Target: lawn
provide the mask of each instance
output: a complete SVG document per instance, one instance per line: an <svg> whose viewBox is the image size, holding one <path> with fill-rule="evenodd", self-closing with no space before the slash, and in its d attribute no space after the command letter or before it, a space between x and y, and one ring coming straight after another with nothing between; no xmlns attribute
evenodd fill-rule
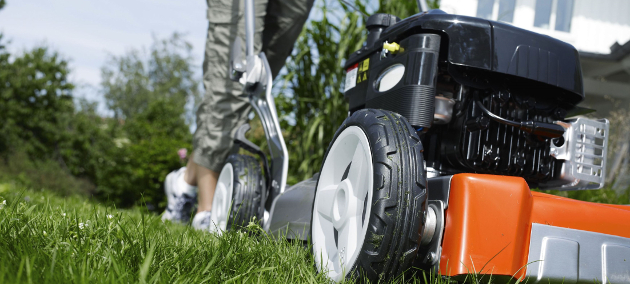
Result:
<svg viewBox="0 0 630 284"><path fill-rule="evenodd" d="M242 231L232 231L220 236L196 231L187 226L162 222L158 216L139 209L121 210L92 202L83 197L72 196L63 198L47 190L32 190L10 183L0 183L0 271L0 281L6 283L264 283L329 283L322 275L316 273L310 251L301 243L275 240L265 234L259 226L252 224ZM430 282L441 282L439 278ZM405 282L403 278L395 282ZM422 279L414 279L416 283Z"/></svg>
<svg viewBox="0 0 630 284"><path fill-rule="evenodd" d="M326 278L316 272L309 248L302 243L274 239L266 234L259 226L252 224L240 231L234 230L219 236L194 230L187 226L162 222L158 215L146 212L140 208L122 210L100 204L79 196L61 197L56 193L46 190L34 190L12 183L0 183L0 282L5 283L284 283L329 283ZM471 274L467 282L478 283L489 283L490 277ZM394 283L424 282L425 275L418 273L421 277L410 279L398 278ZM601 197L602 193L578 196L593 201L612 201ZM448 283L444 278L427 277L431 283ZM615 198L617 202L627 202L625 198ZM615 195L608 190L609 195Z"/></svg>
<svg viewBox="0 0 630 284"><path fill-rule="evenodd" d="M225 283L233 282L238 283L326 283L324 277L315 273L310 254L301 243L271 240L258 226L250 226L246 232L230 232L220 237L193 230L189 227L162 222L158 215L143 213L141 209L121 210L100 205L79 197L61 198L47 191L34 191L5 183L0 185L0 241L0 281L11 283Z"/></svg>

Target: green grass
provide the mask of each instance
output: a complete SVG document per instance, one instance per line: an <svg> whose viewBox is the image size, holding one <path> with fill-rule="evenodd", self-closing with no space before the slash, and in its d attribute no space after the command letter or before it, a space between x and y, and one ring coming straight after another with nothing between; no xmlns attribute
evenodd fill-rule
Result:
<svg viewBox="0 0 630 284"><path fill-rule="evenodd" d="M98 204L78 195L62 197L58 193L47 190L33 190L17 184L0 182L0 268L0 283L7 283L330 283L322 275L316 273L310 250L301 243L274 239L265 234L259 226L252 224L243 231L230 231L220 236L196 231L187 226L162 222L158 216L138 208L122 210ZM411 279L400 277L393 283L449 283L446 279L428 276L418 273L419 277ZM487 276L471 274L462 282L475 283L501 283L508 282ZM346 283L356 283L352 279Z"/></svg>
<svg viewBox="0 0 630 284"><path fill-rule="evenodd" d="M86 197L75 196L61 197L53 192L45 190L31 190L12 183L0 183L0 204L7 200L0 210L0 282L9 283L284 283L328 283L324 276L316 273L310 251L301 243L275 240L265 234L259 226L251 224L243 231L231 231L219 236L194 230L187 226L162 222L158 216L139 209L120 210L89 201ZM408 283L408 279L401 278L394 281ZM443 279L431 279L436 284ZM422 282L418 277L412 282Z"/></svg>
<svg viewBox="0 0 630 284"><path fill-rule="evenodd" d="M619 192L609 188L604 188L597 190L578 190L570 191L548 190L535 190L537 191L551 194L569 198L579 200L590 202L610 204L624 204L626 205L630 204L630 188Z"/></svg>
<svg viewBox="0 0 630 284"><path fill-rule="evenodd" d="M90 202L84 198L73 196L61 198L47 191L31 191L5 183L0 185L0 203L6 199L6 203L0 211L0 281L8 283L209 283L229 282L242 283L326 283L324 277L315 273L309 252L299 243L272 240L265 235L258 226L250 226L247 232L230 232L220 237L214 235L193 230L189 227L161 222L158 215L144 214L140 209L118 210Z"/></svg>

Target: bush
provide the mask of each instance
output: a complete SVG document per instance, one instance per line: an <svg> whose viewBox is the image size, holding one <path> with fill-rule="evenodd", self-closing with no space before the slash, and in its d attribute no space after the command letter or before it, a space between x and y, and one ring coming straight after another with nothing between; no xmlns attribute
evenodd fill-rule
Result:
<svg viewBox="0 0 630 284"><path fill-rule="evenodd" d="M606 183L618 192L622 191L630 186L630 124L627 123L630 118L630 105L622 103L618 101L612 101L618 107L610 112L610 116L608 117L610 121L608 159Z"/></svg>
<svg viewBox="0 0 630 284"><path fill-rule="evenodd" d="M60 159L60 144L69 139L67 132L63 131L72 118L74 108L71 93L74 87L67 79L69 72L67 61L63 59L55 52L51 52L45 47L38 47L15 58L9 63L10 54L2 52L0 47L0 113L0 154L4 155L22 150L32 159L46 158L56 160Z"/></svg>
<svg viewBox="0 0 630 284"><path fill-rule="evenodd" d="M112 57L103 69L103 87L107 101L115 114L115 118L104 118L97 114L95 104L80 100L75 104L72 94L74 87L68 80L69 73L68 62L57 53L44 46L35 48L17 56L11 56L0 41L0 144L0 179L12 179L30 187L50 189L63 195L81 194L94 196L103 201L122 207L128 207L146 202L152 209L161 209L166 205L162 185L167 172L182 166L176 151L181 148L191 148L191 135L185 119L185 103L196 101L199 95L198 82L195 77L191 46L176 33L169 39L156 41L146 63L135 50L121 57Z"/></svg>
<svg viewBox="0 0 630 284"><path fill-rule="evenodd" d="M69 196L74 195L89 196L94 193L95 187L89 180L75 177L59 167L58 161L48 160L33 161L23 152L13 153L13 154L0 164L0 181L11 181L25 187L37 189L44 189L52 191L61 196Z"/></svg>
<svg viewBox="0 0 630 284"><path fill-rule="evenodd" d="M156 100L151 103L146 110L121 126L121 132L126 136L116 138L98 163L99 173L96 178L97 190L97 197L123 207L127 207L145 202L151 210L162 209L166 206L163 184L166 174L184 165L177 155L177 150L181 148L191 148L191 135L179 109L168 100Z"/></svg>

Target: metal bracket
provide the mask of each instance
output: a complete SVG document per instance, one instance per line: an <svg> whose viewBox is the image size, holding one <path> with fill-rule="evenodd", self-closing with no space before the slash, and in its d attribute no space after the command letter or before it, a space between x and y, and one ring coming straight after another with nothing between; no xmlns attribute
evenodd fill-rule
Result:
<svg viewBox="0 0 630 284"><path fill-rule="evenodd" d="M426 224L433 223L435 227L433 230L433 237L426 243L422 244L416 259L413 265L426 271L433 270L436 276L439 269L439 262L441 257L443 236L445 223L445 211L448 207L448 203L450 194L450 187L452 178L452 174L447 176L440 176L427 179L428 197L429 198L427 210L432 210L436 217L428 217L431 218L435 218L435 220L429 221L427 220Z"/></svg>
<svg viewBox="0 0 630 284"><path fill-rule="evenodd" d="M539 187L543 189L575 190L588 189L598 189L603 187L605 181L609 130L609 121L605 119L594 120L580 117L563 123L566 130L559 145L552 144L550 148L550 155L560 162L562 166L559 177L555 180L540 184Z"/></svg>
<svg viewBox="0 0 630 284"><path fill-rule="evenodd" d="M245 137L245 135L251 128L252 127L248 124L250 123L245 123L238 128L235 134L234 139L235 144L244 149L254 154L262 156L260 157L264 159L265 159L265 156L261 149L256 145Z"/></svg>
<svg viewBox="0 0 630 284"><path fill-rule="evenodd" d="M246 71L246 62L243 58L242 53L241 55L242 49L242 41L240 37L237 37L234 42L231 49L230 57L229 72L231 81L239 81L240 79Z"/></svg>
<svg viewBox="0 0 630 284"><path fill-rule="evenodd" d="M428 187L428 197L429 201L434 200L439 200L443 202L445 209L448 208L450 192L450 188L451 182L453 175L448 175L446 176L441 176L427 179Z"/></svg>
<svg viewBox="0 0 630 284"><path fill-rule="evenodd" d="M445 208L444 203L440 200L429 200L427 210L433 209L435 213L435 229L433 237L427 245L421 246L418 256L414 264L414 266L426 271L434 270L436 274L439 269L439 261L441 257L443 233L444 233L444 219L445 215L444 212Z"/></svg>

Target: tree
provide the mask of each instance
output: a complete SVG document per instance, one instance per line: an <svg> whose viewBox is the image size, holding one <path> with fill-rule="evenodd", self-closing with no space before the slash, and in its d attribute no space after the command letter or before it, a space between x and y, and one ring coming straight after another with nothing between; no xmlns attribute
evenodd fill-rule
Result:
<svg viewBox="0 0 630 284"><path fill-rule="evenodd" d="M127 119L145 111L154 100L167 100L183 112L185 104L189 100L197 101L200 95L199 88L199 81L195 76L195 59L192 55L192 45L184 40L181 34L175 32L170 38L161 40L155 39L147 59L145 59L144 53L137 49L133 49L122 56L110 56L108 63L101 70L101 84L108 107L114 112L115 117L122 119Z"/></svg>
<svg viewBox="0 0 630 284"><path fill-rule="evenodd" d="M12 58L0 44L0 139L0 157L4 158L4 165L16 165L16 159L24 166L14 174L19 175L23 170L30 173L25 180L33 180L39 176L59 176L59 182L46 182L31 184L35 186L60 186L78 184L72 181L77 178L91 182L94 186L85 186L83 193L92 194L99 199L124 207L140 204L144 201L159 209L165 205L162 185L167 172L182 166L176 151L181 148L190 148L192 138L184 116L186 98L198 95L196 82L193 78L192 67L182 56L170 53L179 38L175 37L172 42L162 41L156 44L149 64L119 60L122 66L145 64L150 72L138 73L128 81L124 81L126 74L117 70L109 70L109 78L117 78L130 84L111 85L120 90L146 90L145 105L126 115L118 108L118 118L101 117L96 112L96 105L79 99L76 107L72 95L73 86L68 80L69 70L66 61L46 47L39 47ZM78 191L55 188L60 194ZM133 99L135 93L125 93L123 98Z"/></svg>
<svg viewBox="0 0 630 284"><path fill-rule="evenodd" d="M74 113L74 107L71 93L74 87L67 79L69 72L67 61L63 59L55 52L51 52L45 47L38 47L15 58L13 62L9 62L10 55L2 48L0 52L0 100L3 102L0 107L0 153L6 154L19 149L24 151L31 157L61 159L59 146L67 137L65 130Z"/></svg>
<svg viewBox="0 0 630 284"><path fill-rule="evenodd" d="M190 100L199 100L199 81L195 76L195 68L194 59L191 52L192 46L184 40L180 34L176 33L167 39L155 40L146 59L141 51L134 49L121 56L112 56L102 69L101 83L108 107L114 112L115 120L121 122L121 126L112 125L116 144L104 150L105 154L98 163L96 179L98 197L124 207L145 202L155 209L162 209L165 205L163 187L164 179L169 171L182 166L176 151L181 148L191 148L192 137L185 119L185 104Z"/></svg>

